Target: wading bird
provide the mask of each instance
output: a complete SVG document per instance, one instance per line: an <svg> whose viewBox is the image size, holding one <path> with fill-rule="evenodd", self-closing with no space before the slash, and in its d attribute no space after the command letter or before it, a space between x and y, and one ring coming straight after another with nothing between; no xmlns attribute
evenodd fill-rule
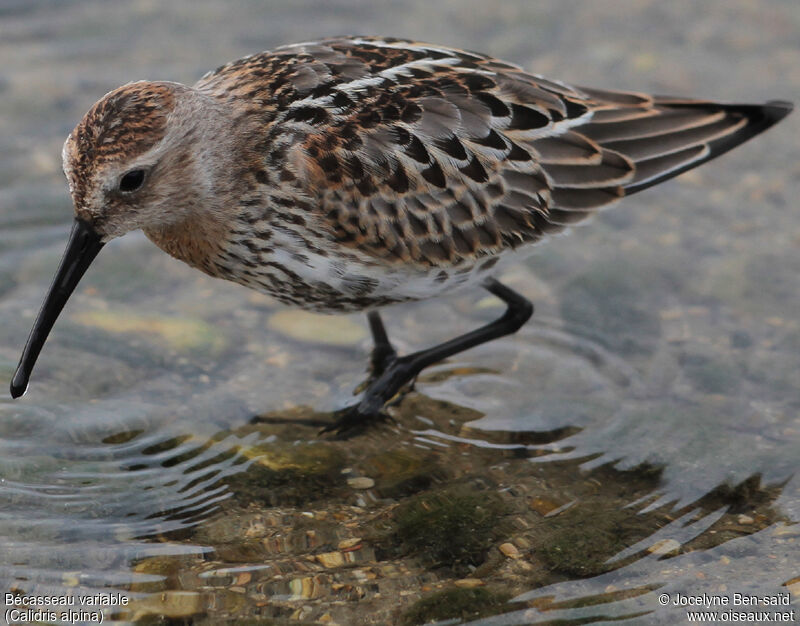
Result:
<svg viewBox="0 0 800 626"><path fill-rule="evenodd" d="M133 82L112 91L95 104L65 141L62 160L76 214L68 246L30 335L10 388L13 398L23 394L44 341L74 288L105 242L139 228L161 249L201 271L267 293L287 305L325 312L366 311L374 342L371 379L359 402L339 413L339 429L359 424L379 414L384 404L426 367L463 350L518 330L534 311L531 302L493 278L498 261L592 215L598 208L706 162L769 128L792 110L790 103L731 104L573 86L526 72L517 66L480 54L398 39L345 37L283 47L232 62L204 76L192 87L170 82ZM508 310L498 320L444 343L403 357L395 354L377 310L388 304L427 298L470 285L480 285L505 302Z"/></svg>

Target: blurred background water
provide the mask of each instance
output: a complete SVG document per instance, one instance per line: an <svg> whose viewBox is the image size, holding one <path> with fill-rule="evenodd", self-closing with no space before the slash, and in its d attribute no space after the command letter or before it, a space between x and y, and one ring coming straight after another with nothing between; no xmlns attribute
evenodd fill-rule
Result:
<svg viewBox="0 0 800 626"><path fill-rule="evenodd" d="M659 603L659 594L671 595L800 594L798 459L800 451L800 221L796 204L800 171L797 113L772 131L709 164L623 202L567 236L552 239L501 278L536 302L536 316L518 335L482 346L430 369L392 413L396 421L348 441L334 441L316 434L363 378L369 342L363 317L300 315L241 287L206 277L162 254L138 233L107 245L88 273L50 336L24 399L0 398L0 584L2 593L76 595L99 590L125 593L129 606L104 609L105 621L165 623L378 623L598 623L683 623L685 609ZM800 5L791 0L690 0L508 1L213 1L133 2L1 0L0 22L0 378L8 381L67 239L72 207L60 167L61 142L87 109L105 92L134 79L189 82L228 60L287 43L340 34L384 34L479 50L572 83L742 102L797 98L800 88ZM402 352L432 344L496 316L503 307L479 290L385 311L390 334Z"/></svg>

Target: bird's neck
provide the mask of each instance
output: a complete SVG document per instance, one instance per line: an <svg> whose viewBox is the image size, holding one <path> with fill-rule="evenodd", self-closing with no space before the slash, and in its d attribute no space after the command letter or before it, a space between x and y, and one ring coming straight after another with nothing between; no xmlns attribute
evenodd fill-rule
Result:
<svg viewBox="0 0 800 626"><path fill-rule="evenodd" d="M212 275L218 275L217 263L227 244L229 230L224 222L212 214L192 216L183 221L172 224L143 229L146 236L160 248L172 256L194 267Z"/></svg>
<svg viewBox="0 0 800 626"><path fill-rule="evenodd" d="M170 168L180 182L170 189L163 201L163 220L143 228L146 236L165 252L211 275L219 275L217 263L228 242L232 218L231 213L237 205L240 192L235 186L244 156L231 112L225 105L196 90L189 90L182 98L182 128L176 125L172 129L177 139L174 154L180 155L179 162L171 164Z"/></svg>

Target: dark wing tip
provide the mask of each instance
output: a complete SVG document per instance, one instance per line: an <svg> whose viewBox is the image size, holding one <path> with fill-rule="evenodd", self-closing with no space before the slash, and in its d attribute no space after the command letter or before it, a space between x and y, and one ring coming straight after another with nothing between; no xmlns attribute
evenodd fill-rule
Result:
<svg viewBox="0 0 800 626"><path fill-rule="evenodd" d="M737 132L710 143L711 153L706 160L716 157L766 130L787 116L793 109L793 104L787 101L776 100L761 104L723 104L711 102L681 103L667 106L686 107L705 109L709 111L720 110L724 111L731 115L741 115L747 119L747 124Z"/></svg>
<svg viewBox="0 0 800 626"><path fill-rule="evenodd" d="M746 125L735 132L711 141L707 144L709 149L707 154L702 158L690 162L661 176L636 184L625 186L625 195L630 195L666 180L719 156L763 132L786 117L793 109L793 103L787 101L777 100L769 101L763 104L725 104L702 101L669 101L665 99L658 103L658 96L655 101L661 106L667 108L693 108L706 110L710 112L723 110L729 115L736 115L744 117L747 121Z"/></svg>
<svg viewBox="0 0 800 626"><path fill-rule="evenodd" d="M733 104L727 105L723 105L722 108L728 111L742 114L748 119L748 124L738 135L741 139L740 143L764 131L783 119L793 110L793 104L787 101L773 100L761 105L739 105Z"/></svg>
<svg viewBox="0 0 800 626"><path fill-rule="evenodd" d="M716 105L720 108L732 114L738 114L744 116L749 122L738 131L732 134L709 143L710 153L703 161L715 158L763 132L787 116L793 109L792 103L785 101L768 101L762 105L748 105L728 104ZM708 108L714 108L713 104Z"/></svg>
<svg viewBox="0 0 800 626"><path fill-rule="evenodd" d="M778 100L769 101L760 107L767 121L766 128L778 122L791 113L794 107L793 102Z"/></svg>

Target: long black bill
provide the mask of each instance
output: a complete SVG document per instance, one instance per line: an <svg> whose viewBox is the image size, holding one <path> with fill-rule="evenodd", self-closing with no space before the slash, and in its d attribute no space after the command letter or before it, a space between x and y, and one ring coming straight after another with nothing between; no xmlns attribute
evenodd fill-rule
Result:
<svg viewBox="0 0 800 626"><path fill-rule="evenodd" d="M40 352L56 320L68 299L89 266L104 244L101 239L90 224L80 219L76 219L73 226L65 252L46 297L36 319L23 351L20 361L11 383L10 391L13 398L18 398L25 393L31 373Z"/></svg>

